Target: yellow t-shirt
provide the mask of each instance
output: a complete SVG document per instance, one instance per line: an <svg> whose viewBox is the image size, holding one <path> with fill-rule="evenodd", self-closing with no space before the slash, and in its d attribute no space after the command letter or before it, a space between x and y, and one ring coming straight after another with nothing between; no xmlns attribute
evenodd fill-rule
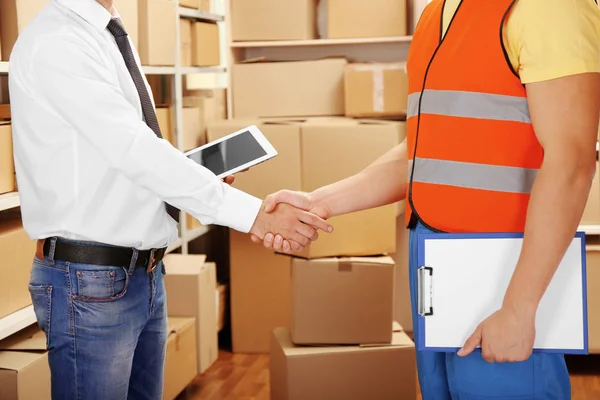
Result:
<svg viewBox="0 0 600 400"><path fill-rule="evenodd" d="M504 43L511 62L524 84L554 79L571 75L589 72L600 72L600 11L594 0L517 0L507 21L504 33ZM446 0L443 19L444 25L444 34L461 0Z"/></svg>

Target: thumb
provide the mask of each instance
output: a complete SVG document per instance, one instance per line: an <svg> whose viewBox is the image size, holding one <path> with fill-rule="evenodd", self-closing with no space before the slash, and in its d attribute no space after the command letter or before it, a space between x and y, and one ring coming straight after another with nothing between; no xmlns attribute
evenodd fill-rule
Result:
<svg viewBox="0 0 600 400"><path fill-rule="evenodd" d="M309 209L310 205L310 198L308 194L300 192L295 192L287 190L283 190L276 193L269 195L265 200L265 212L269 213L275 209L277 205L281 203L285 203L297 208L304 210Z"/></svg>
<svg viewBox="0 0 600 400"><path fill-rule="evenodd" d="M459 350L458 355L464 357L470 354L481 344L482 336L482 330L480 326L478 326L474 333L469 338L465 343L463 347Z"/></svg>

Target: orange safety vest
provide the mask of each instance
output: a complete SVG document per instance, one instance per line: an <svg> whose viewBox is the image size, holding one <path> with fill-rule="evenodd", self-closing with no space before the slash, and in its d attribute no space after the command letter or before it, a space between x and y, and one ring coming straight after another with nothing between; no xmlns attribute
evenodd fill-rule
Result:
<svg viewBox="0 0 600 400"><path fill-rule="evenodd" d="M407 62L409 89L407 120L407 140L409 164L406 219L409 226L419 221L431 229L447 232L523 232L531 190L543 159L543 150L535 135L529 113L525 88L510 63L503 42L503 27L516 0L462 0L443 39L441 25L444 0L433 0L425 9L416 29Z"/></svg>

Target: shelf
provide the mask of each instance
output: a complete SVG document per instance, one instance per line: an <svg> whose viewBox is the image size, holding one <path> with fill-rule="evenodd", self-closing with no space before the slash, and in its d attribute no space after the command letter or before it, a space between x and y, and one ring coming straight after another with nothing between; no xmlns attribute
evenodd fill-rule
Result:
<svg viewBox="0 0 600 400"><path fill-rule="evenodd" d="M18 311L3 318L0 318L0 340L12 335L29 326L36 323L36 317L32 306L29 306Z"/></svg>
<svg viewBox="0 0 600 400"><path fill-rule="evenodd" d="M8 73L9 67L9 62L3 61L5 62L0 61L0 73Z"/></svg>
<svg viewBox="0 0 600 400"><path fill-rule="evenodd" d="M175 74L175 67L171 66L144 66L142 67L145 75L171 75Z"/></svg>
<svg viewBox="0 0 600 400"><path fill-rule="evenodd" d="M219 66L216 66L212 67L182 67L181 69L181 73L185 75L189 74L210 73L221 73L226 72L226 68L224 67Z"/></svg>
<svg viewBox="0 0 600 400"><path fill-rule="evenodd" d="M412 36L401 36L399 37L388 37L366 38L331 39L300 40L282 41L231 42L231 47L236 48L271 47L287 47L310 46L323 46L346 45L369 44L396 43L407 43L412 41Z"/></svg>
<svg viewBox="0 0 600 400"><path fill-rule="evenodd" d="M201 227L191 230L187 232L187 241L190 242L202 236L207 233L210 229L212 227L208 226L201 226Z"/></svg>
<svg viewBox="0 0 600 400"><path fill-rule="evenodd" d="M13 192L11 193L1 194L0 197L0 211L2 211L18 207L20 206L20 200L19 196L17 192Z"/></svg>
<svg viewBox="0 0 600 400"><path fill-rule="evenodd" d="M600 225L580 225L577 230L585 232L588 235L600 235Z"/></svg>
<svg viewBox="0 0 600 400"><path fill-rule="evenodd" d="M173 251L182 246L182 242L183 243L181 238L178 238L177 240L170 245L168 247L166 251L167 254Z"/></svg>
<svg viewBox="0 0 600 400"><path fill-rule="evenodd" d="M210 13L202 12L198 10L184 7L179 7L179 15L182 17L191 18L200 20L216 22L225 20L223 15L214 14Z"/></svg>

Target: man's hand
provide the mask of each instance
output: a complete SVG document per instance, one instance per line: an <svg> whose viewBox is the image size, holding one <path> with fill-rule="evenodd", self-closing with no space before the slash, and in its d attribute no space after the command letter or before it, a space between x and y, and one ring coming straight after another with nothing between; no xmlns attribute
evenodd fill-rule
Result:
<svg viewBox="0 0 600 400"><path fill-rule="evenodd" d="M505 306L489 317L478 326L473 334L465 343L463 347L457 354L463 357L469 355L480 345L483 357L489 363L500 362L519 362L527 360L532 353L535 339L535 312L523 310L518 310L514 308Z"/></svg>
<svg viewBox="0 0 600 400"><path fill-rule="evenodd" d="M263 241L266 235L275 233L279 236L287 243L286 247L282 247L281 251L286 253L299 252L312 241L316 240L318 236L317 230L320 229L327 232L331 232L332 228L324 219L314 214L291 206L287 204L279 204L274 207L271 212L266 212L266 201L262 207L250 232L254 241Z"/></svg>
<svg viewBox="0 0 600 400"><path fill-rule="evenodd" d="M265 212L270 213L279 205L283 203L290 205L300 210L308 211L324 220L330 217L330 211L322 204L314 202L309 193L291 191L287 190L283 190L270 195L265 199L264 206ZM297 249L297 244L292 243L280 234L276 234L268 231L262 239L255 235L250 236L253 242L258 243L262 241L265 248L274 250L278 252L288 253L302 251ZM328 225L329 230L323 229L327 232L332 232L332 227Z"/></svg>

